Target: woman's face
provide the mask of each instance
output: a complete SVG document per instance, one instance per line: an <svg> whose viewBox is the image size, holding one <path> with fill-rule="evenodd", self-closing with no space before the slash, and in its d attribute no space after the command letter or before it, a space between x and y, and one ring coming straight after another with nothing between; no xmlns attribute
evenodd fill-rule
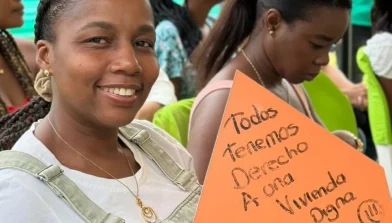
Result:
<svg viewBox="0 0 392 223"><path fill-rule="evenodd" d="M72 5L67 10L53 26L55 35L54 43L40 42L37 47L47 53L37 53L48 62L41 68L50 70L52 75L53 97L53 105L56 111L62 110L73 117L102 126L116 128L130 123L145 101L158 75L159 69L154 50L155 35L153 15L148 0L93 0L78 0Z"/></svg>
<svg viewBox="0 0 392 223"><path fill-rule="evenodd" d="M264 44L268 55L274 67L280 75L292 83L300 83L304 81L309 81L313 79L319 74L321 67L329 64L329 53L333 44L339 41L344 34L349 24L349 10L344 9L320 6L312 9L305 20L298 20L290 24L282 22L276 29L271 37L267 37Z"/></svg>
<svg viewBox="0 0 392 223"><path fill-rule="evenodd" d="M23 20L24 8L22 3L21 0L0 0L0 29L5 29L19 27L23 25Z"/></svg>

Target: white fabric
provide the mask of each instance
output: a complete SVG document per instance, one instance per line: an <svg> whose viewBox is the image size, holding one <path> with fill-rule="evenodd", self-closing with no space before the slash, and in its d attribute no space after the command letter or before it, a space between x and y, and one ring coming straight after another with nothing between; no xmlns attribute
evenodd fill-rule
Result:
<svg viewBox="0 0 392 223"><path fill-rule="evenodd" d="M46 185L32 176L21 171L10 169L0 170L0 218L2 223L19 223L23 222L36 223L53 223L66 222L79 223L83 222L81 218L49 189ZM13 150L21 151L32 155L39 159L47 165L53 164L58 165L64 170L65 175L75 182L88 197L107 212L112 213L122 218L127 222L138 223L144 222L141 216L141 210L136 204L135 199L126 188L115 180L100 178L67 168L61 165L55 157L33 134L35 123L32 128L24 134L14 147ZM136 174L140 189L140 196L144 204L153 208L161 220L167 218L174 210L190 193L181 190L164 176L155 164L145 156L143 152L135 148L130 148L141 168ZM139 128L149 129L154 128L155 132L150 132L154 141L163 146L166 152L181 166L194 172L192 159L189 153L176 142L150 123L143 121L136 121ZM136 188L134 177L129 177L120 180L135 192Z"/></svg>
<svg viewBox="0 0 392 223"><path fill-rule="evenodd" d="M392 145L376 145L376 149L378 157L378 161L379 163L384 169L387 179L390 195L392 198Z"/></svg>
<svg viewBox="0 0 392 223"><path fill-rule="evenodd" d="M381 33L375 34L372 38L367 41L367 45L364 49L365 54L367 55L370 61L372 68L376 75L386 78L392 79L392 34L387 32L383 32Z"/></svg>
<svg viewBox="0 0 392 223"><path fill-rule="evenodd" d="M170 80L167 74L162 70L161 69L158 77L157 80L152 87L151 91L146 101L147 102L156 102L160 104L165 106L176 102L177 100L173 83Z"/></svg>

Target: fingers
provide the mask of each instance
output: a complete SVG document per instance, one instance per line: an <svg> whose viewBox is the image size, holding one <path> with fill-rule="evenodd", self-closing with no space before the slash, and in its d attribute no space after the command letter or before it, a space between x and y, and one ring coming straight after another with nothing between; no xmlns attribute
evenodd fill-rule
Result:
<svg viewBox="0 0 392 223"><path fill-rule="evenodd" d="M368 104L367 97L359 96L357 96L352 102L353 106L362 111L365 111L367 108Z"/></svg>

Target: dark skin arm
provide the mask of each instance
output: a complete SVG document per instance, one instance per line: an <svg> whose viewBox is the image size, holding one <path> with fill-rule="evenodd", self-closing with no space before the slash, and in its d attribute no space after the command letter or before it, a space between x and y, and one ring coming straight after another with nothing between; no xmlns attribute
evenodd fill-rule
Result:
<svg viewBox="0 0 392 223"><path fill-rule="evenodd" d="M192 119L191 127L189 133L188 150L194 158L195 162L195 168L198 179L201 184L203 184L216 140L221 122L229 95L230 91L228 88L223 90L215 91L207 96L199 105L194 112Z"/></svg>
<svg viewBox="0 0 392 223"><path fill-rule="evenodd" d="M384 77L378 77L378 79L383 89L386 96L389 107L389 110L391 114L392 112L392 79L382 78Z"/></svg>
<svg viewBox="0 0 392 223"><path fill-rule="evenodd" d="M175 90L175 94L177 98L180 98L181 80L180 78L172 78L174 79L170 79L174 86Z"/></svg>

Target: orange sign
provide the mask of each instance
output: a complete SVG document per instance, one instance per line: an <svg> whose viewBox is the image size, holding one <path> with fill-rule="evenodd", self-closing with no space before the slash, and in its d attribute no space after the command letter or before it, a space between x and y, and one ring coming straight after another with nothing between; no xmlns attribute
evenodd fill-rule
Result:
<svg viewBox="0 0 392 223"><path fill-rule="evenodd" d="M238 71L224 115L204 186L195 222L200 223L220 222L225 223L326 223L330 222L345 223L392 223L392 206L384 172L381 167L303 115L274 95Z"/></svg>

